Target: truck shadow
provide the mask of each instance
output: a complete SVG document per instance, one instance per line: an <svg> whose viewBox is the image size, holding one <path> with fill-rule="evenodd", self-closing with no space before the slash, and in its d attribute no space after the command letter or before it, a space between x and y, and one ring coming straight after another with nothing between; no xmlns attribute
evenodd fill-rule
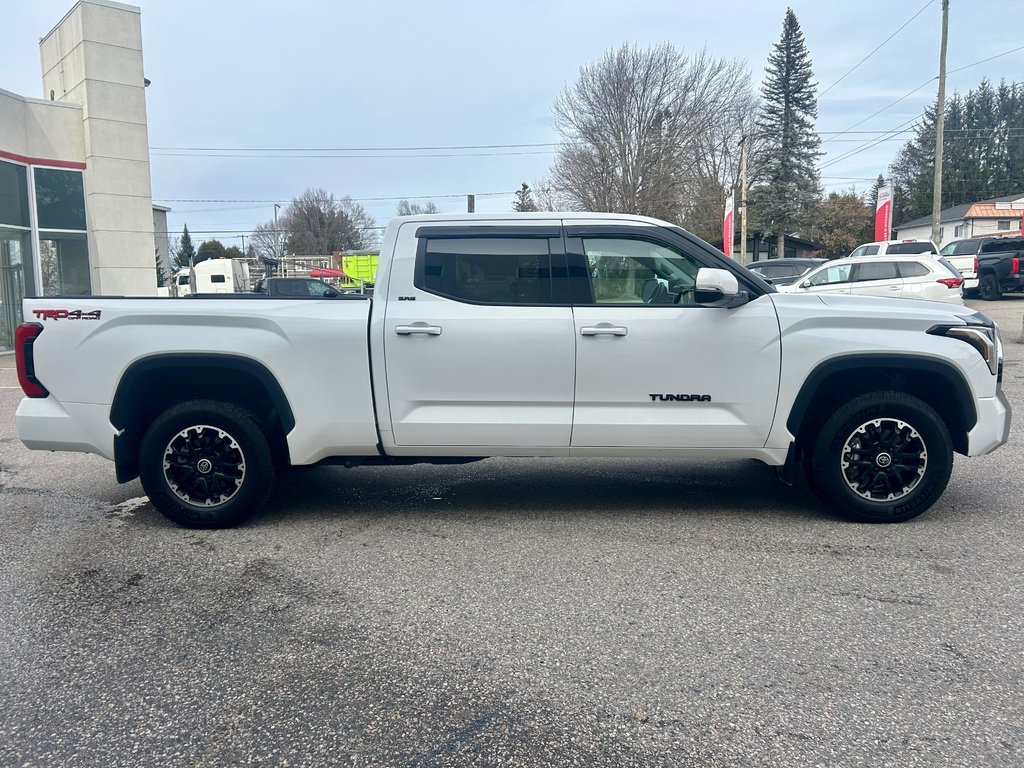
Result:
<svg viewBox="0 0 1024 768"><path fill-rule="evenodd" d="M268 523L286 516L364 516L459 517L596 515L601 516L666 513L694 516L763 516L767 514L798 518L820 518L829 514L800 479L792 488L779 481L774 469L752 460L594 459L495 459L464 465L341 468L328 466L294 469L280 478L274 497L253 524Z"/></svg>

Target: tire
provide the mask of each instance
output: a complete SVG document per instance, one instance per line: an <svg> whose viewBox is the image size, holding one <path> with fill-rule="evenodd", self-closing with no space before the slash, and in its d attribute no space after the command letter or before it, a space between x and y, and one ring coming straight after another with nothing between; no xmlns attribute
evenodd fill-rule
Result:
<svg viewBox="0 0 1024 768"><path fill-rule="evenodd" d="M908 520L925 512L939 497L947 486L952 468L952 444L948 429L939 414L924 401L903 392L884 390L856 396L830 416L818 432L810 452L807 472L813 489L831 510L852 521L872 523L893 523Z"/></svg>
<svg viewBox="0 0 1024 768"><path fill-rule="evenodd" d="M234 404L212 400L191 400L171 407L156 417L142 439L139 456L140 480L152 503L167 518L184 527L204 529L233 527L250 518L268 498L273 488L275 471L269 444L264 430L250 412Z"/></svg>
<svg viewBox="0 0 1024 768"><path fill-rule="evenodd" d="M993 273L987 273L980 278L979 286L977 290L981 299L987 301L995 301L1001 298L1001 292L999 282Z"/></svg>

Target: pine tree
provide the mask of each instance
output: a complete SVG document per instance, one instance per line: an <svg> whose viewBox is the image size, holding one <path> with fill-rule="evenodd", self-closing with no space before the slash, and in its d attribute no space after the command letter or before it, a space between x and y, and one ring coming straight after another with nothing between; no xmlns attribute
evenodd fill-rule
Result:
<svg viewBox="0 0 1024 768"><path fill-rule="evenodd" d="M175 263L179 269L188 269L195 258L196 252L186 224L184 224L183 232L175 257Z"/></svg>
<svg viewBox="0 0 1024 768"><path fill-rule="evenodd" d="M797 230L807 225L812 211L822 196L817 162L820 155L820 139L813 124L817 116L816 85L813 81L812 63L797 19L791 8L787 9L781 36L769 57L762 89L763 104L756 121L759 149L755 165L757 184L754 196L756 202L755 215L761 227L778 237L778 257L784 256L784 237L786 232Z"/></svg>
<svg viewBox="0 0 1024 768"><path fill-rule="evenodd" d="M163 287L167 285L168 279L163 262L159 254L159 250L155 248L155 266L157 283L158 287Z"/></svg>
<svg viewBox="0 0 1024 768"><path fill-rule="evenodd" d="M531 212L539 210L532 196L532 191L527 183L523 182L520 189L515 194L515 199L512 205L513 211L520 212Z"/></svg>
<svg viewBox="0 0 1024 768"><path fill-rule="evenodd" d="M1024 83L1002 83L995 89L985 80L964 95L956 93L946 102L941 203L943 208L1019 193L1024 172ZM914 127L914 135L901 149L889 169L894 189L893 223L899 223L930 214L932 203L936 110L934 103L927 108L922 118Z"/></svg>

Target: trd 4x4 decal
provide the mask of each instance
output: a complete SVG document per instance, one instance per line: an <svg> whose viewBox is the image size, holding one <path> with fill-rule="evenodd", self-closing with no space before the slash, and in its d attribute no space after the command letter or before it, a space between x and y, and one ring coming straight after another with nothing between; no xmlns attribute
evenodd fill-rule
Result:
<svg viewBox="0 0 1024 768"><path fill-rule="evenodd" d="M52 319L55 320L65 319L78 320L99 320L101 316L101 310L95 310L86 312L81 310L75 310L71 311L64 309L36 309L32 311L36 318L44 320Z"/></svg>

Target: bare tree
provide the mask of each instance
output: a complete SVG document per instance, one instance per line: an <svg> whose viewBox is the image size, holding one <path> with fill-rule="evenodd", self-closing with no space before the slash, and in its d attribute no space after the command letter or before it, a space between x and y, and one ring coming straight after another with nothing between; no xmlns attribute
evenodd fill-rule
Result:
<svg viewBox="0 0 1024 768"><path fill-rule="evenodd" d="M439 213L439 209L434 202L418 203L411 203L407 200L403 199L398 202L396 213L397 216L403 216L423 214L432 214Z"/></svg>
<svg viewBox="0 0 1024 768"><path fill-rule="evenodd" d="M373 247L378 241L376 223L363 207L347 196L339 198L325 190L310 188L292 200L281 216L276 231L272 222L257 225L252 234L252 246L259 256L272 257L276 252L308 255L324 255L343 250L359 250Z"/></svg>
<svg viewBox="0 0 1024 768"><path fill-rule="evenodd" d="M254 228L250 236L250 243L249 247L253 252L254 258L264 257L273 258L283 243L284 233L281 229L275 230L274 223L272 221L259 224Z"/></svg>
<svg viewBox="0 0 1024 768"><path fill-rule="evenodd" d="M690 58L668 43L645 49L626 44L581 69L579 79L565 90L553 107L562 140L551 174L555 186L571 207L597 211L618 211L656 216L679 221L698 204L713 205L702 200L710 174L717 178L722 201L726 170L721 160L705 157L712 151L722 152L735 131L735 120L728 130L721 121L745 111L751 97L750 74L741 60L715 59L705 50Z"/></svg>

